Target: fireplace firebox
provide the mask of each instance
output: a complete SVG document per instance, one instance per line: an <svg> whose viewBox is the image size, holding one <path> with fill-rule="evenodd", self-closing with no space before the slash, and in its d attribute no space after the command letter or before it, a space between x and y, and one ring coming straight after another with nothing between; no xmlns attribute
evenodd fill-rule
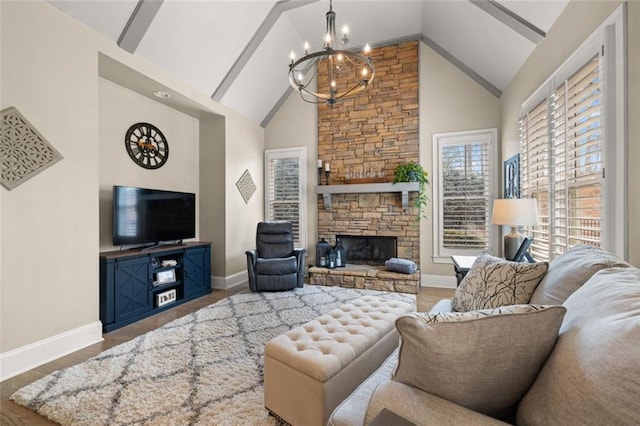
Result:
<svg viewBox="0 0 640 426"><path fill-rule="evenodd" d="M346 250L346 263L376 265L384 265L387 259L397 256L397 237L379 236L364 236L342 235L335 236L342 242Z"/></svg>

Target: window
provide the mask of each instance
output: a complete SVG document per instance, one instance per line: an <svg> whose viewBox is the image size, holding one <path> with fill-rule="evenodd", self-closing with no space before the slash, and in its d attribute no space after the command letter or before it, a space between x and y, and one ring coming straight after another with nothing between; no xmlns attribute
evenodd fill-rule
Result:
<svg viewBox="0 0 640 426"><path fill-rule="evenodd" d="M438 186L434 193L434 253L436 261L447 261L450 255L461 254L474 255L493 248L493 238L490 221L494 189L496 180L495 161L497 157L497 129L487 129L474 131L437 134L433 136L434 157L434 185Z"/></svg>
<svg viewBox="0 0 640 426"><path fill-rule="evenodd" d="M550 260L574 246L581 244L600 246L624 257L624 236L617 242L617 235L624 234L624 200L626 193L624 186L624 170L617 170L621 160L617 158L624 149L623 132L618 129L614 118L618 109L624 117L624 102L619 103L624 94L616 90L617 44L615 27L622 24L614 21L604 24L522 107L520 123L521 175L521 196L536 198L538 202L540 225L524 231L535 238L530 251L536 260ZM607 163L613 172L605 175Z"/></svg>
<svg viewBox="0 0 640 426"><path fill-rule="evenodd" d="M306 147L268 150L265 151L265 220L285 220L292 222L294 235L294 244L299 247L306 247L306 151Z"/></svg>

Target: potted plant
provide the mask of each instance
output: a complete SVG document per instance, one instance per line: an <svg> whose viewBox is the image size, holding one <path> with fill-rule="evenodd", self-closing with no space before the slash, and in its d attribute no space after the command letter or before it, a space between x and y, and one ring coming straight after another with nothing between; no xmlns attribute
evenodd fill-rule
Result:
<svg viewBox="0 0 640 426"><path fill-rule="evenodd" d="M426 216L422 214L423 208L426 206L429 199L426 194L426 185L429 183L428 178L428 172L426 172L420 164L419 164L412 161L408 163L398 165L394 171L394 178L393 183L404 182L419 182L419 193L415 203L419 210L418 220Z"/></svg>

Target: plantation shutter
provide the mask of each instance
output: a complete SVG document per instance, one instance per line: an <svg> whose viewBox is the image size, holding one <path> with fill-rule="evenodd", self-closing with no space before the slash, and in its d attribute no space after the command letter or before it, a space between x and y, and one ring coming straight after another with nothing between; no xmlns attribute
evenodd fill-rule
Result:
<svg viewBox="0 0 640 426"><path fill-rule="evenodd" d="M549 173L550 162L549 150L548 103L546 98L523 116L520 123L521 161L521 192L524 197L537 199L539 220L538 226L530 229L526 229L526 233L534 238L530 251L533 257L538 260L547 260L550 234L550 201L549 192L550 188Z"/></svg>
<svg viewBox="0 0 640 426"><path fill-rule="evenodd" d="M489 248L489 228L490 178L489 167L490 145L487 141L476 140L464 143L445 144L441 149L442 173L442 223L443 227L442 242L442 248L450 250L468 249L477 250L485 250Z"/></svg>
<svg viewBox="0 0 640 426"><path fill-rule="evenodd" d="M273 158L269 160L268 197L268 220L285 220L292 222L295 241L300 241L300 189L300 160L296 157L291 157L287 158Z"/></svg>
<svg viewBox="0 0 640 426"><path fill-rule="evenodd" d="M570 77L556 86L551 95L551 104L545 100L523 115L520 124L521 160L521 180L523 196L537 198L541 224L525 231L535 238L530 252L536 260L549 260L578 244L585 244L599 246L601 242L603 155L604 145L602 117L602 84L600 55L596 54Z"/></svg>
<svg viewBox="0 0 640 426"><path fill-rule="evenodd" d="M603 156L602 118L601 114L602 96L599 55L596 55L571 77L554 91L553 119L561 122L562 131L558 131L558 136L554 135L554 144L563 153L562 158L554 158L555 192L554 225L558 237L553 239L551 246L552 253L559 254L578 244L600 245L601 187ZM565 164L559 164L562 159Z"/></svg>

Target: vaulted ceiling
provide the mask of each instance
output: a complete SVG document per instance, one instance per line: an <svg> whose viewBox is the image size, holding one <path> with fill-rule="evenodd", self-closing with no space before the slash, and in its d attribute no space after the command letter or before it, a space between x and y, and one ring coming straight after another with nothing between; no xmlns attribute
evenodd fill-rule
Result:
<svg viewBox="0 0 640 426"><path fill-rule="evenodd" d="M287 76L290 51L294 50L300 56L305 40L311 44L311 50L320 50L325 30L325 14L329 8L329 0L77 0L49 0L58 8L112 39L123 49L147 59L225 105L264 125L290 91ZM569 0L335 0L333 4L338 32L346 24L350 29L348 49L359 49L367 43L374 47L410 39L421 39L495 95L500 94L564 9Z"/></svg>

